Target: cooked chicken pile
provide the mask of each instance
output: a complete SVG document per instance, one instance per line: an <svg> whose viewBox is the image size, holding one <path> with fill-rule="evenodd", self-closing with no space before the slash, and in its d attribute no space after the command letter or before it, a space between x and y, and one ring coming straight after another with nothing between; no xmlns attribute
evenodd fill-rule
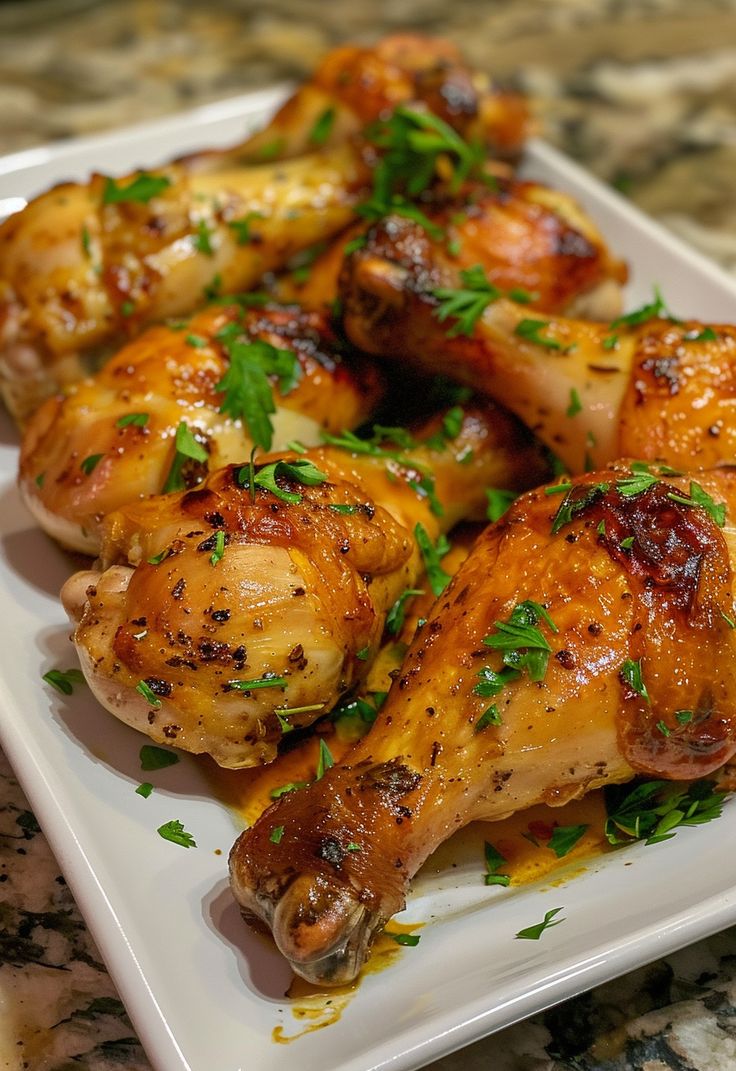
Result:
<svg viewBox="0 0 736 1071"><path fill-rule="evenodd" d="M24 429L19 478L25 502L49 536L98 560L67 581L62 594L85 677L104 708L148 736L236 769L276 761L284 734L309 727L362 689L387 633L396 634L415 595L435 594L368 734L315 781L283 793L237 841L230 859L232 890L245 912L266 921L296 971L314 982L341 983L356 977L380 928L404 905L411 876L439 843L470 821L496 819L540 802L554 805L642 775L688 782L720 769L736 751L736 614L733 603L736 328L674 319L658 292L649 306L622 314L625 267L572 198L514 175L530 124L524 104L469 70L448 44L402 35L370 49L339 48L260 133L231 150L194 155L160 170L57 187L0 226L0 389ZM452 578L443 567L453 526L487 515L493 519Z"/></svg>

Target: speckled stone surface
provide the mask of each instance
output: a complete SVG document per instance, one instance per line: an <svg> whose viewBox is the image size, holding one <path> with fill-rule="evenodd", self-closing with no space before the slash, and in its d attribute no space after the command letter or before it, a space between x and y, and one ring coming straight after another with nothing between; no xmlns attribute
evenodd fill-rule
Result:
<svg viewBox="0 0 736 1071"><path fill-rule="evenodd" d="M16 151L55 138L89 133L146 119L306 73L327 47L344 39L370 40L385 31L414 27L452 37L464 47L471 61L530 94L544 134L701 250L736 272L736 0L490 0L385 0L328 4L321 0L210 0L206 6L175 0L8 0L0 6L0 152ZM4 1071L142 1071L150 1067L46 842L7 763L0 757L0 1068ZM727 1071L736 1068L736 930L728 931L619 979L431 1065L435 1071Z"/></svg>

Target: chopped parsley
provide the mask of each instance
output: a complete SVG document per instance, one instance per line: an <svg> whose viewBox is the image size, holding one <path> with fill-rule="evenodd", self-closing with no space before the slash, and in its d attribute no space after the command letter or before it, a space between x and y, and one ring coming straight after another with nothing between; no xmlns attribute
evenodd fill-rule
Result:
<svg viewBox="0 0 736 1071"><path fill-rule="evenodd" d="M483 713L474 726L474 732L477 733L482 731L491 725L498 725L502 724L502 718L500 713L496 704L491 704Z"/></svg>
<svg viewBox="0 0 736 1071"><path fill-rule="evenodd" d="M308 141L311 145L318 146L323 146L329 138L335 122L336 116L336 111L334 107L327 107L316 119L308 135Z"/></svg>
<svg viewBox="0 0 736 1071"><path fill-rule="evenodd" d="M248 692L271 687L286 688L288 683L285 677L272 673L266 673L263 677L249 680L230 680L226 683L228 688Z"/></svg>
<svg viewBox="0 0 736 1071"><path fill-rule="evenodd" d="M404 946L415 947L420 942L420 935L384 930L384 935L394 941L399 945Z"/></svg>
<svg viewBox="0 0 736 1071"><path fill-rule="evenodd" d="M140 783L134 792L144 798L149 798L153 791L154 787L152 783L148 782Z"/></svg>
<svg viewBox="0 0 736 1071"><path fill-rule="evenodd" d="M406 604L408 600L416 596L425 594L423 589L405 589L394 603L387 614L385 626L387 632L391 635L398 635L404 626L406 613Z"/></svg>
<svg viewBox="0 0 736 1071"><path fill-rule="evenodd" d="M703 508L719 527L724 527L726 519L726 503L716 503L710 495L695 481L690 481L689 497L678 492L668 492L668 498L673 501L688 506Z"/></svg>
<svg viewBox="0 0 736 1071"><path fill-rule="evenodd" d="M215 545L212 553L210 556L210 564L213 566L217 565L224 555L224 551L226 540L226 536L224 531L221 529L215 533Z"/></svg>
<svg viewBox="0 0 736 1071"><path fill-rule="evenodd" d="M65 671L54 669L50 670L41 677L44 681L62 694L67 695L72 695L75 684L81 684L85 683L85 677L81 670L75 668L71 668Z"/></svg>
<svg viewBox="0 0 736 1071"><path fill-rule="evenodd" d="M283 836L285 827L282 825L273 828L269 836L269 840L271 843L278 844L280 843Z"/></svg>
<svg viewBox="0 0 736 1071"><path fill-rule="evenodd" d="M518 492L503 489L489 488L485 492L487 499L487 505L486 514L489 521L494 522L500 519L506 512L518 496Z"/></svg>
<svg viewBox="0 0 736 1071"><path fill-rule="evenodd" d="M583 836L589 827L587 823L578 825L560 826L555 826L551 837L547 845L555 854L557 858L561 858L568 854Z"/></svg>
<svg viewBox="0 0 736 1071"><path fill-rule="evenodd" d="M443 592L451 580L451 576L440 566L441 559L450 551L450 544L445 536L441 535L434 545L422 523L417 523L414 530L414 534L421 554L431 590L436 598Z"/></svg>
<svg viewBox="0 0 736 1071"><path fill-rule="evenodd" d="M190 332L185 338L186 344L193 348L200 349L205 348L208 344L208 340L202 336Z"/></svg>
<svg viewBox="0 0 736 1071"><path fill-rule="evenodd" d="M543 921L537 924L523 929L516 933L515 939L523 939L538 940L546 929L558 925L566 919L559 919L551 921L564 909L560 907L551 910L545 913Z"/></svg>
<svg viewBox="0 0 736 1071"><path fill-rule="evenodd" d="M699 332L693 333L691 332L684 335L685 341L700 342L717 340L719 336L713 328L709 326L707 326Z"/></svg>
<svg viewBox="0 0 736 1071"><path fill-rule="evenodd" d="M322 778L327 770L334 766L334 759L325 740L321 737L319 743L319 755L315 780L318 781Z"/></svg>
<svg viewBox="0 0 736 1071"><path fill-rule="evenodd" d="M155 176L141 171L128 185L122 185L110 177L106 177L102 200L104 205L130 202L137 203L148 203L151 199L160 194L171 185L171 180L165 176Z"/></svg>
<svg viewBox="0 0 736 1071"><path fill-rule="evenodd" d="M607 840L614 845L629 843L633 840L643 840L647 846L671 838L677 828L703 824L721 816L726 793L718 790L713 780L701 780L684 786L661 780L640 783L632 790L618 786L607 788L605 793L608 816L604 827Z"/></svg>
<svg viewBox="0 0 736 1071"><path fill-rule="evenodd" d="M214 255L214 249L212 245L211 238L214 230L208 226L206 220L200 219L197 224L196 231L193 238L193 245L195 250L204 254L210 257Z"/></svg>
<svg viewBox="0 0 736 1071"><path fill-rule="evenodd" d="M134 426L143 427L148 423L149 417L149 413L145 412L136 412L122 415L116 422L115 427L122 428L129 426Z"/></svg>
<svg viewBox="0 0 736 1071"><path fill-rule="evenodd" d="M175 752L153 745L146 744L141 747L139 754L141 769L145 771L151 771L165 768L180 762L180 756Z"/></svg>
<svg viewBox="0 0 736 1071"><path fill-rule="evenodd" d="M668 309L659 288L655 285L653 300L627 314L613 320L610 324L610 331L620 326L632 327L645 323L654 318L665 318L677 322Z"/></svg>
<svg viewBox="0 0 736 1071"><path fill-rule="evenodd" d="M158 834L164 839L186 848L197 847L196 842L192 834L185 830L182 823L178 820L172 820L165 823L157 829Z"/></svg>
<svg viewBox="0 0 736 1071"><path fill-rule="evenodd" d="M486 872L484 876L484 883L488 886L496 885L507 887L510 883L510 876L506 874L502 874L498 873L499 868L507 862L506 858L489 842L485 840L484 845L484 856L486 868Z"/></svg>
<svg viewBox="0 0 736 1071"><path fill-rule="evenodd" d="M302 494L283 489L276 481L279 477L300 483L305 486L315 486L327 481L327 475L320 470L310 461L305 458L300 458L293 461L278 461L258 468L247 466L241 467L238 473L238 481L241 486L249 486L253 495L257 486L270 492L283 501L293 504L299 504L303 498Z"/></svg>
<svg viewBox="0 0 736 1071"><path fill-rule="evenodd" d="M245 341L232 335L238 332L237 324L228 325L229 332L219 336L229 358L229 367L215 388L224 394L219 411L237 419L242 419L247 426L254 443L266 451L272 447L273 427L270 417L276 410L269 376L276 376L281 394L287 394L295 388L301 377L301 366L297 357L291 350L280 349L262 340Z"/></svg>
<svg viewBox="0 0 736 1071"><path fill-rule="evenodd" d="M140 680L136 686L136 690L147 702L151 708L156 709L161 708L161 701L153 691L146 680Z"/></svg>
<svg viewBox="0 0 736 1071"><path fill-rule="evenodd" d="M642 672L641 659L635 661L631 659L626 659L622 665L619 672L620 677L629 687L633 691L642 697L647 704L651 704L651 700L648 691L644 682Z"/></svg>
<svg viewBox="0 0 736 1071"><path fill-rule="evenodd" d="M227 225L233 231L238 245L244 245L249 243L253 238L251 227L252 222L257 219L265 219L262 213L255 211L250 211L243 217L239 219L229 221Z"/></svg>
<svg viewBox="0 0 736 1071"><path fill-rule="evenodd" d="M80 463L80 467L85 475L90 475L105 455L102 453L88 456Z"/></svg>
<svg viewBox="0 0 736 1071"><path fill-rule="evenodd" d="M346 242L343 251L343 255L346 257L359 250L365 247L367 243L367 238L363 235L359 235Z"/></svg>
<svg viewBox="0 0 736 1071"><path fill-rule="evenodd" d="M206 450L195 438L193 433L184 420L179 422L175 436L175 454L168 474L162 489L164 494L185 489L186 485L181 472L188 459L203 463L208 460L208 454Z"/></svg>
<svg viewBox="0 0 736 1071"><path fill-rule="evenodd" d="M370 646L366 646L356 651L355 657L359 660L363 661L367 661L370 655Z"/></svg>
<svg viewBox="0 0 736 1071"><path fill-rule="evenodd" d="M563 350L563 344L557 340L540 334L545 328L549 326L549 321L527 318L518 322L514 330L514 334L521 338L551 350Z"/></svg>
<svg viewBox="0 0 736 1071"><path fill-rule="evenodd" d="M87 257L91 257L91 240L88 228L84 225L81 232L81 244L84 252Z"/></svg>
<svg viewBox="0 0 736 1071"><path fill-rule="evenodd" d="M543 621L554 634L559 631L543 606L531 600L527 600L514 607L507 622L499 621L494 622L496 632L483 638L484 645L503 652L502 668L498 671L486 666L477 671L479 680L473 689L473 694L485 698L494 697L526 671L530 680L537 682L544 680L552 648L538 626ZM500 715L494 704L480 717L475 732L489 724L500 724Z"/></svg>
<svg viewBox="0 0 736 1071"><path fill-rule="evenodd" d="M459 273L464 288L437 288L431 292L441 302L433 313L441 323L450 318L455 321L447 333L448 337L462 335L471 336L477 322L487 307L502 296L502 291L489 281L481 265L475 265Z"/></svg>
<svg viewBox="0 0 736 1071"><path fill-rule="evenodd" d="M570 401L566 411L566 415L568 418L572 418L582 411L583 408L578 391L573 387L570 392Z"/></svg>

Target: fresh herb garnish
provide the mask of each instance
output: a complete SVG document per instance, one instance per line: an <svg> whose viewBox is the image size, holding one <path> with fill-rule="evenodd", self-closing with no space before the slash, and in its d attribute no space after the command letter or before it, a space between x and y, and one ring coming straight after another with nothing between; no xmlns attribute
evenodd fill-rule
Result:
<svg viewBox="0 0 736 1071"><path fill-rule="evenodd" d="M178 820L172 820L165 823L157 829L158 834L164 839L186 848L197 847L196 842L192 834L185 830L182 823Z"/></svg>
<svg viewBox="0 0 736 1071"><path fill-rule="evenodd" d="M451 579L450 574L446 573L440 564L441 560L450 550L450 544L444 535L440 536L434 545L422 523L417 523L414 530L414 534L421 554L431 590L436 598L445 590Z"/></svg>
<svg viewBox="0 0 736 1071"><path fill-rule="evenodd" d="M136 691L143 696L151 708L156 709L161 708L161 701L153 691L146 680L140 680L136 686Z"/></svg>
<svg viewBox="0 0 736 1071"><path fill-rule="evenodd" d="M496 704L491 704L483 713L474 726L474 732L477 733L482 731L491 725L498 725L502 724L502 718L500 713Z"/></svg>
<svg viewBox="0 0 736 1071"><path fill-rule="evenodd" d="M608 815L604 828L607 839L613 845L628 843L634 840L643 840L647 846L671 838L677 828L702 824L720 817L726 793L718 790L713 780L701 780L683 787L661 780L645 782L622 794L621 788L606 789L606 800Z"/></svg>
<svg viewBox="0 0 736 1071"><path fill-rule="evenodd" d="M215 545L212 553L210 556L210 564L213 566L217 565L224 555L224 551L226 540L226 536L224 531L221 529L215 533Z"/></svg>
<svg viewBox="0 0 736 1071"><path fill-rule="evenodd" d="M705 510L719 527L724 527L726 519L726 503L716 503L712 497L695 481L690 481L689 497L678 492L669 492L667 497L674 502L693 507L699 507Z"/></svg>
<svg viewBox="0 0 736 1071"><path fill-rule="evenodd" d="M283 836L285 827L282 825L273 828L269 836L269 840L271 843L278 844L280 843Z"/></svg>
<svg viewBox="0 0 736 1071"><path fill-rule="evenodd" d="M425 594L423 589L405 589L394 603L387 614L385 626L387 632L391 635L398 635L404 626L406 613L406 604L408 600L416 596Z"/></svg>
<svg viewBox="0 0 736 1071"><path fill-rule="evenodd" d="M229 359L229 367L214 389L225 393L219 410L235 419L242 419L247 426L254 443L266 451L271 448L273 437L273 427L270 416L276 412L269 376L277 376L281 394L287 394L296 387L301 375L301 367L298 358L291 350L279 349L262 340L245 341L241 338L226 338L222 340Z"/></svg>
<svg viewBox="0 0 736 1071"><path fill-rule="evenodd" d="M304 497L299 493L285 490L277 482L278 478L289 479L305 486L315 486L327 481L327 475L320 470L310 461L303 457L293 461L278 461L256 469L249 466L242 466L238 472L238 481L241 486L249 486L253 494L256 487L260 487L270 492L283 501L293 504L299 504Z"/></svg>
<svg viewBox="0 0 736 1071"><path fill-rule="evenodd" d="M359 235L347 241L343 249L343 255L346 257L359 250L365 247L367 243L367 238L363 235Z"/></svg>
<svg viewBox="0 0 736 1071"><path fill-rule="evenodd" d="M609 325L611 331L620 326L632 327L640 325L652 319L663 317L677 323L676 318L672 316L667 307L659 288L655 285L653 300L627 314L613 320Z"/></svg>
<svg viewBox="0 0 736 1071"><path fill-rule="evenodd" d="M134 426L143 427L148 423L149 417L149 413L145 412L136 412L122 415L116 422L115 427L122 428L129 426Z"/></svg>
<svg viewBox="0 0 736 1071"><path fill-rule="evenodd" d="M551 534L557 534L563 527L572 522L574 517L586 510L596 499L609 490L610 485L607 481L589 486L571 485L564 499L553 518ZM553 490L567 488L568 484L559 484ZM548 487L547 492L551 493L553 489Z"/></svg>
<svg viewBox="0 0 736 1071"><path fill-rule="evenodd" d="M484 883L488 886L496 885L507 887L510 883L510 876L505 874L498 874L498 869L508 861L490 842L484 841L484 855L486 867L486 872L484 876Z"/></svg>
<svg viewBox="0 0 736 1071"><path fill-rule="evenodd" d="M152 783L148 782L143 782L135 789L135 793L146 799L149 798L153 791L154 787Z"/></svg>
<svg viewBox="0 0 736 1071"><path fill-rule="evenodd" d="M139 753L141 769L145 771L151 771L165 768L177 764L180 760L180 756L175 752L153 745L142 745Z"/></svg>
<svg viewBox="0 0 736 1071"><path fill-rule="evenodd" d="M200 349L205 348L208 344L208 340L202 336L191 333L185 337L186 344L193 348Z"/></svg>
<svg viewBox="0 0 736 1071"><path fill-rule="evenodd" d="M308 140L311 145L318 146L323 146L329 138L333 128L336 117L336 111L334 107L327 107L316 119L308 135Z"/></svg>
<svg viewBox="0 0 736 1071"><path fill-rule="evenodd" d="M255 211L250 211L242 218L229 221L227 225L234 233L238 245L244 245L249 243L253 237L251 230L251 225L254 220L265 218L262 213Z"/></svg>
<svg viewBox="0 0 736 1071"><path fill-rule="evenodd" d="M102 453L88 456L80 463L80 467L85 475L90 475L105 455Z"/></svg>
<svg viewBox="0 0 736 1071"><path fill-rule="evenodd" d="M550 645L538 626L542 620L554 634L559 631L544 607L530 599L517 604L506 622L496 621L494 625L496 631L482 639L485 646L504 652L503 665L520 673L526 669L531 681L541 681L545 675L551 650Z"/></svg>
<svg viewBox="0 0 736 1071"><path fill-rule="evenodd" d="M334 759L325 740L321 737L319 743L319 755L315 780L318 781L323 778L326 771L334 765Z"/></svg>
<svg viewBox="0 0 736 1071"><path fill-rule="evenodd" d="M84 225L81 232L81 244L84 252L87 257L91 257L91 240L88 228Z"/></svg>
<svg viewBox="0 0 736 1071"><path fill-rule="evenodd" d="M193 243L195 250L209 256L214 256L214 249L212 245L211 238L214 231L207 223L205 219L200 219L197 224L196 231L193 239Z"/></svg>
<svg viewBox="0 0 736 1071"><path fill-rule="evenodd" d="M502 489L492 488L488 488L485 492L487 499L487 505L486 514L489 521L494 522L500 519L506 512L518 496L518 492Z"/></svg>
<svg viewBox="0 0 736 1071"><path fill-rule="evenodd" d="M566 919L559 919L552 921L564 908L559 907L546 912L542 922L532 926L523 929L516 933L515 939L523 939L538 940L546 929L558 925Z"/></svg>
<svg viewBox="0 0 736 1071"><path fill-rule="evenodd" d="M534 319L522 319L516 326L514 330L514 334L521 338L551 350L563 350L563 345L558 340L544 336L540 333L549 326L549 321Z"/></svg>
<svg viewBox="0 0 736 1071"><path fill-rule="evenodd" d="M182 471L187 459L202 463L208 461L208 454L204 447L196 440L193 433L184 420L179 422L175 436L175 455L162 490L164 494L185 489L186 485L182 475Z"/></svg>
<svg viewBox="0 0 736 1071"><path fill-rule="evenodd" d="M463 288L437 288L431 292L440 302L433 313L441 323L451 317L455 322L447 332L448 338L461 335L471 336L477 322L487 307L502 296L502 291L489 281L481 265L476 265L460 272L460 278L463 284Z"/></svg>
<svg viewBox="0 0 736 1071"><path fill-rule="evenodd" d="M419 944L420 939L420 935L384 930L383 932L385 936L391 939L401 946L408 946L413 947Z"/></svg>
<svg viewBox="0 0 736 1071"><path fill-rule="evenodd" d="M126 185L121 185L110 177L106 178L102 201L104 205L129 202L142 203L147 203L154 197L160 194L171 185L171 180L164 176L155 176L142 172Z"/></svg>
<svg viewBox="0 0 736 1071"><path fill-rule="evenodd" d="M260 678L248 680L228 680L227 687L231 689L236 689L245 692L273 687L286 688L288 683L286 678L273 673L267 673Z"/></svg>
<svg viewBox="0 0 736 1071"><path fill-rule="evenodd" d="M650 697L643 679L642 672L641 659L635 661L631 659L626 659L622 665L619 672L622 679L631 689L642 697L649 704L651 704Z"/></svg>
<svg viewBox="0 0 736 1071"><path fill-rule="evenodd" d="M120 306L120 313L125 318L129 318L134 314L136 306L133 300L128 299L123 301Z"/></svg>
<svg viewBox="0 0 736 1071"><path fill-rule="evenodd" d="M687 333L684 337L686 341L698 342L709 341L714 341L718 339L718 335L712 327L707 326L698 333Z"/></svg>
<svg viewBox="0 0 736 1071"><path fill-rule="evenodd" d="M271 790L269 794L271 799L278 799L282 796L294 791L307 787L308 782L299 781L297 782L290 782Z"/></svg>
<svg viewBox="0 0 736 1071"><path fill-rule="evenodd" d="M71 695L75 684L80 684L85 683L85 677L81 670L75 668L71 668L65 671L54 669L50 670L42 676L43 680L63 695Z"/></svg>
<svg viewBox="0 0 736 1071"><path fill-rule="evenodd" d="M555 826L551 837L547 845L555 854L557 858L561 858L568 854L583 836L589 827L587 823L578 825L560 826Z"/></svg>
<svg viewBox="0 0 736 1071"><path fill-rule="evenodd" d="M570 395L570 401L566 411L566 415L568 418L572 418L582 411L583 406L578 392L575 388L571 388Z"/></svg>

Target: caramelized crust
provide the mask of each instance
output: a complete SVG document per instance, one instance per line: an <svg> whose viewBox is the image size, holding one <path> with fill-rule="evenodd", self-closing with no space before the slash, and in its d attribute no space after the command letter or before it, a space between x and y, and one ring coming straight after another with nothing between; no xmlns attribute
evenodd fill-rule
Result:
<svg viewBox="0 0 736 1071"><path fill-rule="evenodd" d="M453 318L441 323L437 316L440 300L433 291L458 282L447 271L446 258L429 242L421 228L391 216L370 229L366 246L347 257L341 278L345 329L350 338L365 351L396 361L406 361L426 371L449 376L495 398L514 411L575 473L626 456L663 460L684 469L704 467L736 459L736 393L734 383L736 329L726 325L707 326L695 321L680 323L655 317L645 322L589 322L547 313L542 318L528 307L503 298L490 301L469 335L453 332Z"/></svg>
<svg viewBox="0 0 736 1071"><path fill-rule="evenodd" d="M243 341L259 340L294 354L299 362L299 380L290 391L281 393L276 375L270 376L276 410L273 419L275 450L296 439L309 446L318 443L321 429L336 433L368 420L382 391L380 375L368 361L357 359L347 365L337 352L336 341L325 315L276 306L246 312L234 305L211 307L177 327L153 326L124 348L93 377L71 387L68 393L48 400L28 423L22 442L19 479L23 498L42 527L67 547L95 555L99 550L99 531L103 516L137 498L161 492L176 454L175 432L183 420L207 452L207 462L187 462L182 475L191 487L220 466L248 458L253 444L247 425L220 411L224 396L216 387L230 366L227 351L218 335L228 324L241 324ZM132 414L143 414L144 424L118 425ZM89 457L100 458L89 473L82 466Z"/></svg>
<svg viewBox="0 0 736 1071"><path fill-rule="evenodd" d="M300 503L284 502L262 487L250 495L247 464L220 469L193 491L141 500L106 518L100 574L88 571L71 578L61 594L76 627L74 640L89 683L105 707L152 737L195 752L208 751L221 765L239 767L273 759L282 731L276 708L297 709L292 725L309 724L363 678L377 649L387 612L404 589L415 585L422 564L413 529L421 522L431 540L466 516L483 517L486 486L526 486L541 479L545 466L536 447L530 444L513 420L495 408L466 409L460 434L447 444L419 446L399 461L352 453L330 446L303 454L327 476L324 483L307 487L281 477L284 489L303 495ZM244 691L228 686L230 680L255 680L273 673L287 684ZM136 687L144 679L162 702L155 710ZM420 482L431 471L441 516ZM259 467L281 458L299 461L299 455L275 454L259 459ZM426 430L431 435L441 426L439 419ZM221 556L215 554L219 532Z"/></svg>
<svg viewBox="0 0 736 1071"><path fill-rule="evenodd" d="M403 905L409 879L436 846L457 829L475 819L495 819L540 802L556 806L606 783L624 782L640 771L664 777L697 777L710 773L736 751L736 635L722 615L733 619L733 529L720 530L705 510L675 500L690 497L687 478L670 477L629 498L617 488L628 472L623 466L577 479L567 504L578 503L568 522L552 535L555 514L565 498L535 490L519 498L502 520L485 531L416 636L402 670L369 734L319 781L279 799L237 842L231 854L231 885L242 907L270 923L277 943L297 972L318 983L343 983L357 974L375 932ZM475 693L484 669L502 670L501 653L484 643L524 600L532 600L546 609L553 625L538 615L537 626L550 650L541 681L523 670L490 697ZM736 510L736 478L730 469L699 477L706 492ZM626 667L639 660L647 703ZM284 828L278 845L270 837L276 826ZM693 715L689 720L676 717L686 707ZM480 721L493 704L494 719Z"/></svg>

